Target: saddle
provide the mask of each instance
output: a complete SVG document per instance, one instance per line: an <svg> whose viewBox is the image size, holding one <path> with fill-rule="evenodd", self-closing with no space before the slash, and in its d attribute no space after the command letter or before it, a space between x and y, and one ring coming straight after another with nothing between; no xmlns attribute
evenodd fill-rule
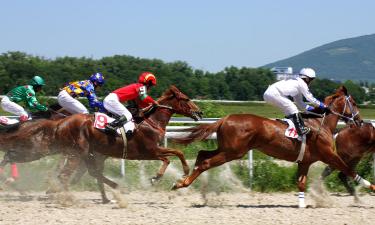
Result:
<svg viewBox="0 0 375 225"><path fill-rule="evenodd" d="M4 116L0 116L0 132L8 132L12 131L17 130L20 124L20 122L18 118L13 118Z"/></svg>

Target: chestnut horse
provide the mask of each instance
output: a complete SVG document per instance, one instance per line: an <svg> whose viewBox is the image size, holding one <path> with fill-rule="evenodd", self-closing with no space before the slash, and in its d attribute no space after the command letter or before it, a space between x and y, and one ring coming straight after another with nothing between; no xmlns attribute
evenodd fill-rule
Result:
<svg viewBox="0 0 375 225"><path fill-rule="evenodd" d="M350 126L342 129L337 133L335 141L336 143L336 149L337 153L340 157L348 166L350 168L354 170L357 165L363 156L368 153L375 153L375 128L372 123L363 123L363 125L359 127ZM347 190L351 195L355 195L355 190L348 182L347 177L342 171L337 175L342 182ZM330 175L334 171L328 165L322 173L323 179Z"/></svg>
<svg viewBox="0 0 375 225"><path fill-rule="evenodd" d="M11 162L27 162L39 159L45 156L57 153L62 153L67 155L67 160L58 177L66 191L68 188L68 182L71 175L80 164L81 158L85 161L90 175L94 176L97 180L102 196L103 204L109 201L106 196L104 190L103 182L115 189L119 185L103 176L103 168L98 168L95 162L94 153L98 152L106 156L121 158L132 160L161 160L163 163L156 176L158 180L164 173L170 162L167 157L172 156L177 156L182 163L184 174L188 176L189 170L188 165L182 152L179 150L161 147L159 144L163 139L166 127L171 117L175 113L189 117L197 120L201 118L202 113L198 107L184 94L172 85L158 100L160 106L155 108L155 112L142 122L138 124L133 136L127 142L127 149L124 151L124 143L121 137L106 134L93 127L94 121L94 115L76 114L58 121L44 120L35 121L33 126L27 126L28 129L21 129L13 133L0 135L0 147L4 150L11 150L6 153L4 160ZM104 159L102 165L104 168Z"/></svg>
<svg viewBox="0 0 375 225"><path fill-rule="evenodd" d="M233 160L242 158L250 149L256 149L270 156L292 162L296 160L300 150L301 142L297 140L288 138L284 134L287 125L278 121L250 114L233 114L227 116L212 124L204 124L188 129L189 135L175 139L178 143L188 144L194 141L203 140L216 131L217 137L218 148L213 151L203 150L199 151L193 171L189 176L179 181L174 185L173 189L187 187L203 172L211 168L216 167ZM307 136L305 154L302 160L298 164L299 207L305 207L304 196L307 175L310 165L319 160L341 171L348 176L354 178L361 184L374 190L375 186L362 178L346 165L335 153L333 149L333 132L336 127L340 117L352 120L359 124L360 120L357 107L352 97L348 95L345 87L340 87L335 94L328 96L325 100L325 104L329 106L331 112L321 119L307 119L306 124L313 129Z"/></svg>

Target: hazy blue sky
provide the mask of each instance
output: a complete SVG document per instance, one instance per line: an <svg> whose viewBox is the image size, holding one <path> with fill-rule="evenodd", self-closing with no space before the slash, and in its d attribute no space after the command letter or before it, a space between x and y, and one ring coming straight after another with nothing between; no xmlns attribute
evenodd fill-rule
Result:
<svg viewBox="0 0 375 225"><path fill-rule="evenodd" d="M97 58L119 54L123 54L146 58L157 58L169 62L179 60L186 61L195 68L216 72L229 65L253 67L259 66L294 55L317 46L340 39L375 33L375 0L316 0L312 1L290 0L257 0L190 0L186 1L170 0L121 0L65 0L61 1L53 0L0 0L0 53L17 50L49 58L60 56L83 56Z"/></svg>

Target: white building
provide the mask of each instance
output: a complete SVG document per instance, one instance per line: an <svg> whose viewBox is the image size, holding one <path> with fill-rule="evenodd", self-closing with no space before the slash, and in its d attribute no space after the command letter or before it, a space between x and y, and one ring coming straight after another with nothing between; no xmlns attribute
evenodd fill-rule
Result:
<svg viewBox="0 0 375 225"><path fill-rule="evenodd" d="M276 76L276 79L279 80L283 80L295 78L299 75L296 74L293 74L293 68L291 67L274 67L270 69L272 73L273 72Z"/></svg>

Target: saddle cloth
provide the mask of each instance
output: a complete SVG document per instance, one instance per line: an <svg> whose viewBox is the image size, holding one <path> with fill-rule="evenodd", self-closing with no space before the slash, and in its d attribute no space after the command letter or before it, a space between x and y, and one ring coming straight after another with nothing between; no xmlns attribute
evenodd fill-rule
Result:
<svg viewBox="0 0 375 225"><path fill-rule="evenodd" d="M288 125L287 129L285 131L285 136L292 138L301 140L301 136L300 138L295 127L294 123L289 119L283 118L285 119L280 119L283 121L287 123Z"/></svg>
<svg viewBox="0 0 375 225"><path fill-rule="evenodd" d="M115 120L115 119L103 113L96 112L95 115L94 127L104 132L105 134L105 128L106 124L111 122ZM127 156L127 140L125 132L125 127L124 129L125 124L124 123L123 127L117 129L116 131L119 136L121 136L124 143L123 151L122 153L122 157L124 160Z"/></svg>
<svg viewBox="0 0 375 225"><path fill-rule="evenodd" d="M302 142L301 145L299 153L297 158L294 162L298 163L302 161L304 157L306 146L306 135L300 136L298 135L297 131L293 122L289 119L283 118L285 119L281 119L281 121L288 123L288 126L286 130L285 131L285 136L288 137L295 139L296 139Z"/></svg>
<svg viewBox="0 0 375 225"><path fill-rule="evenodd" d="M115 120L115 119L103 113L96 112L95 114L95 118L94 127L104 132L107 124L110 123ZM121 135L121 130L119 129L125 129L125 123L122 128L119 128L116 130L118 135Z"/></svg>
<svg viewBox="0 0 375 225"><path fill-rule="evenodd" d="M19 121L20 120L11 118L4 116L0 116L0 124L8 126L6 125L14 125L19 123Z"/></svg>

